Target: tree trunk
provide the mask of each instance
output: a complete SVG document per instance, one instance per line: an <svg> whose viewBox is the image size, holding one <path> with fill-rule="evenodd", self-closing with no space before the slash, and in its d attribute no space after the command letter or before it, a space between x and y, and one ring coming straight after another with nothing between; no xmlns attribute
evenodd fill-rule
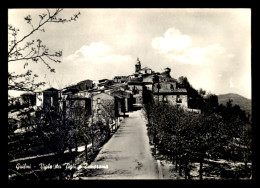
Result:
<svg viewBox="0 0 260 188"><path fill-rule="evenodd" d="M175 160L174 157L175 159L173 151L171 151L171 157L172 163L173 165Z"/></svg>
<svg viewBox="0 0 260 188"><path fill-rule="evenodd" d="M247 171L248 167L247 163L249 162L245 161L245 171Z"/></svg>
<svg viewBox="0 0 260 188"><path fill-rule="evenodd" d="M75 156L76 158L75 153L72 152L72 148L70 146L69 149L70 157L72 157L72 160L74 164L75 162Z"/></svg>
<svg viewBox="0 0 260 188"><path fill-rule="evenodd" d="M86 141L85 144L85 159L87 163L88 157L88 152L87 147L88 143Z"/></svg>
<svg viewBox="0 0 260 188"><path fill-rule="evenodd" d="M94 155L94 137L91 138L92 142L92 152Z"/></svg>
<svg viewBox="0 0 260 188"><path fill-rule="evenodd" d="M179 163L179 176L182 176L182 162L180 158Z"/></svg>
<svg viewBox="0 0 260 188"><path fill-rule="evenodd" d="M75 153L77 156L78 150L78 143L77 145L78 141L78 140L76 136L75 137Z"/></svg>
<svg viewBox="0 0 260 188"><path fill-rule="evenodd" d="M59 152L61 153L58 153L58 162L59 164L63 164L63 152ZM63 178L63 173L65 169L65 166L63 166L60 170L59 176L59 180L62 180Z"/></svg>
<svg viewBox="0 0 260 188"><path fill-rule="evenodd" d="M185 165L184 170L185 181L186 179L187 181L187 167Z"/></svg>
<svg viewBox="0 0 260 188"><path fill-rule="evenodd" d="M191 179L190 174L190 167L188 163L186 163L184 168L185 176L185 180L190 180Z"/></svg>
<svg viewBox="0 0 260 188"><path fill-rule="evenodd" d="M175 162L175 170L177 173L178 167L178 159L176 155L175 159L176 157Z"/></svg>
<svg viewBox="0 0 260 188"><path fill-rule="evenodd" d="M203 173L203 168L202 170L203 166L203 159L201 159L200 162L200 167L199 172L200 180L203 180L203 175L202 177Z"/></svg>

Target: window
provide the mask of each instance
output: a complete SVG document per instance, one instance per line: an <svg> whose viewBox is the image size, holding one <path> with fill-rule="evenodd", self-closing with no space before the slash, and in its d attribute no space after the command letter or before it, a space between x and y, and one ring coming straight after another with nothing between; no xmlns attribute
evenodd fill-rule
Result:
<svg viewBox="0 0 260 188"><path fill-rule="evenodd" d="M51 97L51 106L53 106L53 97Z"/></svg>
<svg viewBox="0 0 260 188"><path fill-rule="evenodd" d="M177 95L176 100L177 103L182 103L182 100L179 95Z"/></svg>
<svg viewBox="0 0 260 188"><path fill-rule="evenodd" d="M166 96L163 96L163 103L167 103L167 99Z"/></svg>

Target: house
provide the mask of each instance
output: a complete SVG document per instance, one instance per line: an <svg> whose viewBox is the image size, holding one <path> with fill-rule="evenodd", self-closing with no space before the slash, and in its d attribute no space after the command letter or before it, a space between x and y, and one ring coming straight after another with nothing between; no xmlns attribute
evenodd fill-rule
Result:
<svg viewBox="0 0 260 188"><path fill-rule="evenodd" d="M127 76L115 76L113 79L114 82L117 83L124 83L128 81L129 79L129 77Z"/></svg>
<svg viewBox="0 0 260 188"><path fill-rule="evenodd" d="M113 80L103 79L104 80L99 80L98 87L99 89L103 89L107 88L115 83L114 82Z"/></svg>
<svg viewBox="0 0 260 188"><path fill-rule="evenodd" d="M114 96L112 96L106 93L96 93L92 95L91 100L91 113L92 115L90 120L92 124L101 124L109 126L110 129L113 129L113 125L116 123L116 119L115 106L115 100Z"/></svg>
<svg viewBox="0 0 260 188"><path fill-rule="evenodd" d="M79 87L76 86L78 85L70 85L72 86L68 86L63 89L62 90L63 95L64 94L68 94L68 93L72 94L76 93L80 91Z"/></svg>
<svg viewBox="0 0 260 188"><path fill-rule="evenodd" d="M148 68L149 67L145 67L141 69L140 68L139 73L144 75L148 75L153 73L152 69Z"/></svg>
<svg viewBox="0 0 260 188"><path fill-rule="evenodd" d="M80 91L89 90L87 89L92 89L94 86L94 84L92 80L87 79L87 80L82 81L77 83L76 88Z"/></svg>
<svg viewBox="0 0 260 188"><path fill-rule="evenodd" d="M176 104L177 106L186 109L188 108L188 99L187 90L184 88L179 88L175 90L174 93L176 97L175 96Z"/></svg>
<svg viewBox="0 0 260 188"><path fill-rule="evenodd" d="M153 83L154 81L154 77L156 76L152 75L144 75L142 79L144 83L145 82L148 82Z"/></svg>
<svg viewBox="0 0 260 188"><path fill-rule="evenodd" d="M111 95L115 97L116 97L117 101L120 102L120 105L117 106L121 106L122 107L118 110L118 114L121 115L126 112L134 110L133 109L133 96L131 91L127 90L113 90L115 91L111 91L110 94Z"/></svg>
<svg viewBox="0 0 260 188"><path fill-rule="evenodd" d="M152 87L155 80L155 76L153 75L147 75L143 76L143 79L142 79L145 86L147 90L148 90L152 91Z"/></svg>
<svg viewBox="0 0 260 188"><path fill-rule="evenodd" d="M142 77L144 75L149 75L154 73L154 71L151 71L153 70L147 67L141 68L141 63L138 57L137 59L137 63L135 65L135 77Z"/></svg>
<svg viewBox="0 0 260 188"><path fill-rule="evenodd" d="M176 106L184 108L188 108L187 94L187 90L184 88L177 89L176 87L176 83L174 82L161 82L159 83L155 83L153 86L153 91L154 101L157 102L161 102L172 105L176 105Z"/></svg>
<svg viewBox="0 0 260 188"><path fill-rule="evenodd" d="M144 83L141 81L129 81L128 84L129 90L132 92L134 100L133 101L135 105L142 105L143 103L143 97Z"/></svg>
<svg viewBox="0 0 260 188"><path fill-rule="evenodd" d="M26 108L31 107L36 105L36 94L34 93L24 93L20 95L20 103L22 108Z"/></svg>
<svg viewBox="0 0 260 188"><path fill-rule="evenodd" d="M54 88L50 88L43 91L36 92L36 106L40 107L46 110L54 109L58 110L59 108L59 101L61 98L61 91Z"/></svg>
<svg viewBox="0 0 260 188"><path fill-rule="evenodd" d="M62 95L67 97L62 97L62 101L60 101L61 108L62 108L65 114L69 114L69 112L73 112L73 110L76 111L75 108L81 107L82 108L80 109L85 111L81 113L83 113L87 112L86 115L91 115L91 96L89 92L85 91L80 91L76 93L67 93Z"/></svg>
<svg viewBox="0 0 260 188"><path fill-rule="evenodd" d="M107 81L109 79L102 79L97 81L100 83L103 83Z"/></svg>

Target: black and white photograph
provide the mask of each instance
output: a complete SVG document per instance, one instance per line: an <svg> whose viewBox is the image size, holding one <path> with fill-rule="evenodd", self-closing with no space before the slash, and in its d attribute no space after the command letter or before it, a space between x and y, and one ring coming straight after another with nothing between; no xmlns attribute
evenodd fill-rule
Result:
<svg viewBox="0 0 260 188"><path fill-rule="evenodd" d="M252 122L251 29L251 8L8 8L8 120L7 124L8 180L160 180L186 181L225 180L253 180Z"/></svg>

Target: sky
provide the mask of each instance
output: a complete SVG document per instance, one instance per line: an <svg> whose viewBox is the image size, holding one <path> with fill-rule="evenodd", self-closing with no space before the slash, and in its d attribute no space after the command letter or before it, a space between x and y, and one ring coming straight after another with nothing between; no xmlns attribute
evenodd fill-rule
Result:
<svg viewBox="0 0 260 188"><path fill-rule="evenodd" d="M64 9L59 16L66 18L80 12L79 19L75 22L71 22L63 24L51 23L44 26L45 32L37 32L27 40L40 38L48 48L53 51L63 50L63 55L60 64L52 63L51 65L57 72L52 74L43 63L31 63L24 69L24 62L13 62L8 64L8 72L24 73L27 69L32 69L34 73L39 75L38 80L48 83L43 89L50 87L59 89L86 79L97 80L106 78L111 80L115 76L125 76L134 73L136 60L138 56L143 67L148 67L157 72L162 72L165 67L171 68L171 76L177 79L181 76L186 76L191 84L196 89L202 88L209 93L216 94L236 93L251 99L251 9L179 9L163 8L132 9ZM39 20L39 14L48 12L44 9L8 9L8 23L20 29L18 39L31 31L31 27L24 19L29 13L36 24ZM18 95L14 92L9 93L13 95Z"/></svg>

